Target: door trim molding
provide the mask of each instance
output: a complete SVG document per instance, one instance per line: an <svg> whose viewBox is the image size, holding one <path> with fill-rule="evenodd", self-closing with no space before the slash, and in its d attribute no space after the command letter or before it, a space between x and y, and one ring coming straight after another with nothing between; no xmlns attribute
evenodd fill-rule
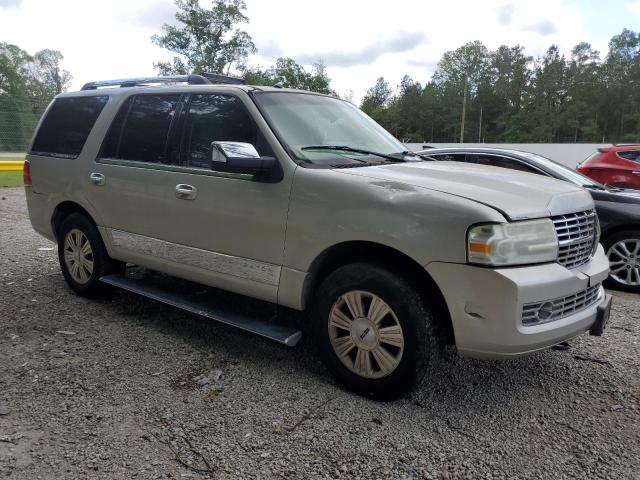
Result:
<svg viewBox="0 0 640 480"><path fill-rule="evenodd" d="M193 167L138 161L122 159L98 158L95 163L110 165L168 172L182 173L206 176L227 178L239 180L252 181L255 176L252 174L225 172Z"/></svg>
<svg viewBox="0 0 640 480"><path fill-rule="evenodd" d="M115 229L109 229L112 243L116 248L120 248L137 253L160 258L177 264L190 266L274 286L278 286L282 267L272 264L247 258L229 255L174 243L155 238Z"/></svg>

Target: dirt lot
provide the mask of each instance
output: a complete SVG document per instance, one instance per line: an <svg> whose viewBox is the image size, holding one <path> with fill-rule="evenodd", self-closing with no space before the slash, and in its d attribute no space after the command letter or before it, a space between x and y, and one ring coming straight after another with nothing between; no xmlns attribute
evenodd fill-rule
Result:
<svg viewBox="0 0 640 480"><path fill-rule="evenodd" d="M573 341L569 350L553 350L506 363L463 359L450 352L443 360L439 376L412 398L386 404L375 403L341 390L318 362L307 342L292 350L123 292L115 292L106 300L90 301L72 295L60 274L53 245L31 231L22 189L0 189L0 477L21 479L50 478L445 478L640 478L640 297L614 292L614 309L609 329L602 338L584 336Z"/></svg>

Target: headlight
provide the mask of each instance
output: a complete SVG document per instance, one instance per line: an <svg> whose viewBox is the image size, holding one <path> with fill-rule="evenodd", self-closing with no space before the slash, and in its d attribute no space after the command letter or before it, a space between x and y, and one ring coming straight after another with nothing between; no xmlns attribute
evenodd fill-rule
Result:
<svg viewBox="0 0 640 480"><path fill-rule="evenodd" d="M553 222L549 218L511 223L478 225L469 229L467 242L468 256L468 262L477 264L501 266L548 262L556 260L558 255L558 242Z"/></svg>

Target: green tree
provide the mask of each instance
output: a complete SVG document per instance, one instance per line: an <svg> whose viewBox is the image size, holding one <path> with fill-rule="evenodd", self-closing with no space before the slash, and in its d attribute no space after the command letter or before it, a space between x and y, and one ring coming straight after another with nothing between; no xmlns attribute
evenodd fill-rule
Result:
<svg viewBox="0 0 640 480"><path fill-rule="evenodd" d="M565 112L564 127L568 133L573 132L573 142L588 140L597 140L598 132L598 115L602 107L600 99L604 86L600 73L601 68L599 52L593 49L589 43L581 42L572 49L569 63L566 70L567 103Z"/></svg>
<svg viewBox="0 0 640 480"><path fill-rule="evenodd" d="M446 52L438 64L437 70L434 74L434 81L451 89L461 97L462 105L460 120L460 142L464 142L464 135L466 120L466 113L468 97L476 94L479 83L488 65L489 54L487 48L479 41L474 41L466 44L453 51Z"/></svg>
<svg viewBox="0 0 640 480"><path fill-rule="evenodd" d="M483 131L479 132L481 140L487 136L499 139L503 141L515 141L526 133L527 125L521 121L517 122L513 121L514 117L520 112L527 98L528 87L531 79L531 65L533 58L524 54L524 48L519 45L512 47L502 45L495 51L490 53L489 72L483 79L478 100L482 108Z"/></svg>
<svg viewBox="0 0 640 480"><path fill-rule="evenodd" d="M69 73L60 69L59 63L62 58L61 53L50 49L39 52L32 56L14 44L0 43L0 150L13 150L22 149L26 147L36 125L39 115L55 95L66 89L70 79Z"/></svg>
<svg viewBox="0 0 640 480"><path fill-rule="evenodd" d="M567 99L567 69L566 60L556 45L552 45L547 51L544 56L536 61L531 88L532 102L530 114L535 126L531 129L532 140L550 142L562 140L560 135L562 128L563 113Z"/></svg>
<svg viewBox="0 0 640 480"><path fill-rule="evenodd" d="M383 77L379 77L376 81L375 85L369 88L363 98L360 108L367 114L372 115L376 110L385 106L391 97L392 91L387 81Z"/></svg>
<svg viewBox="0 0 640 480"><path fill-rule="evenodd" d="M236 26L249 21L243 12L247 9L244 0L214 0L210 9L205 9L200 6L199 0L175 0L178 11L175 15L178 25L163 24L163 34L150 37L153 43L176 54L171 62L158 62L153 65L164 75L172 74L205 73L230 74L232 67L242 70L248 56L256 51L255 46L249 34Z"/></svg>
<svg viewBox="0 0 640 480"><path fill-rule="evenodd" d="M609 51L603 65L602 72L606 88L606 96L607 102L603 129L606 135L614 137L621 141L640 141L640 84L640 34L624 28L620 34L613 37L609 44Z"/></svg>
<svg viewBox="0 0 640 480"><path fill-rule="evenodd" d="M33 58L25 51L14 45L6 43L0 43L0 110L16 112L29 111L31 110L27 80L29 77L29 64Z"/></svg>
<svg viewBox="0 0 640 480"><path fill-rule="evenodd" d="M273 86L278 84L285 88L293 88L327 94L336 94L330 87L330 80L327 75L325 66L320 62L313 65L311 71L307 71L304 67L291 58L278 58L275 65L265 69L259 67L247 68L244 74L244 79L247 84Z"/></svg>
<svg viewBox="0 0 640 480"><path fill-rule="evenodd" d="M46 107L53 97L64 91L69 87L72 77L69 71L61 69L60 63L63 59L63 55L59 51L55 50L45 49L35 53L29 64L28 90L33 107L41 111Z"/></svg>

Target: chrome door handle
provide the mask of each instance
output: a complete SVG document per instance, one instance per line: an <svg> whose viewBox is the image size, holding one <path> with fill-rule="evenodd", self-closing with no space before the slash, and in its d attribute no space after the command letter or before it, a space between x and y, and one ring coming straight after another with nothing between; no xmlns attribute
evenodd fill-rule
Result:
<svg viewBox="0 0 640 480"><path fill-rule="evenodd" d="M105 177L103 174L94 172L95 173L91 173L89 177L92 184L98 186L103 186L105 183Z"/></svg>
<svg viewBox="0 0 640 480"><path fill-rule="evenodd" d="M632 174L640 176L640 171L633 171Z"/></svg>
<svg viewBox="0 0 640 480"><path fill-rule="evenodd" d="M186 184L178 184L175 188L175 193L177 198L187 200L194 200L197 195L197 190L194 186Z"/></svg>

